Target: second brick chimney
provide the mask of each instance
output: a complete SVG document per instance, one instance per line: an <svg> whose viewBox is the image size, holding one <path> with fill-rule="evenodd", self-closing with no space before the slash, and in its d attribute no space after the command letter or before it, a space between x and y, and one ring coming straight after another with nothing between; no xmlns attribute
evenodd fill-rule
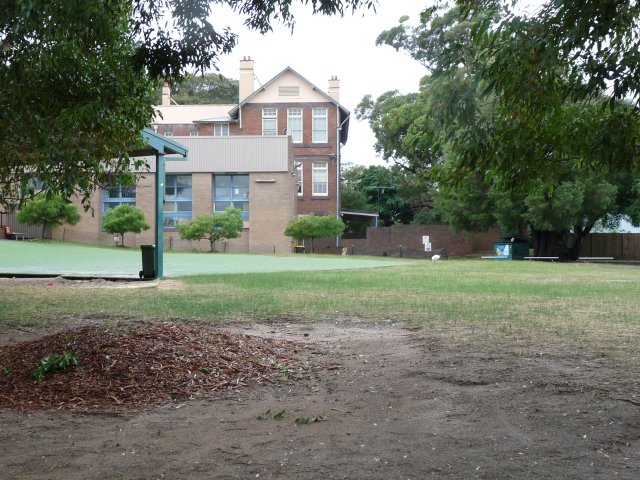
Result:
<svg viewBox="0 0 640 480"><path fill-rule="evenodd" d="M170 88L169 83L165 81L163 84L162 91L162 100L161 105L163 106L167 106L171 104L171 99Z"/></svg>
<svg viewBox="0 0 640 480"><path fill-rule="evenodd" d="M254 61L249 57L243 57L240 62L239 83L239 101L241 102L244 100L254 92Z"/></svg>
<svg viewBox="0 0 640 480"><path fill-rule="evenodd" d="M340 82L337 76L333 76L329 79L328 90L328 95L334 99L335 101L339 103Z"/></svg>

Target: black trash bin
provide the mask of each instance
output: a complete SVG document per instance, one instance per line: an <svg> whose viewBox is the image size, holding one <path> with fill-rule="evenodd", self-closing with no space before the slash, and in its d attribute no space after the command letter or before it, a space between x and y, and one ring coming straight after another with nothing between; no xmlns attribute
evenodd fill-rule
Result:
<svg viewBox="0 0 640 480"><path fill-rule="evenodd" d="M142 269L139 273L139 278L155 278L156 276L155 249L155 245L141 245L142 261Z"/></svg>

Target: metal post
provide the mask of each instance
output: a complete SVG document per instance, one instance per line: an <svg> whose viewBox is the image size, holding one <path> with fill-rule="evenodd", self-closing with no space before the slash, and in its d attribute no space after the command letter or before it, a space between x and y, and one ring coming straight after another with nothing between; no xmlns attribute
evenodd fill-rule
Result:
<svg viewBox="0 0 640 480"><path fill-rule="evenodd" d="M341 199L340 190L341 168L341 133L343 126L350 118L350 114L341 122L336 131L336 218L341 220ZM339 246L340 238L338 234L336 237L336 248L340 247ZM336 118L339 118L339 107L337 107L337 114Z"/></svg>
<svg viewBox="0 0 640 480"><path fill-rule="evenodd" d="M156 270L155 275L157 279L163 277L163 255L164 221L164 206L165 184L165 163L164 152L158 152L156 155L156 176L155 180L156 198L156 208L155 249L155 258Z"/></svg>

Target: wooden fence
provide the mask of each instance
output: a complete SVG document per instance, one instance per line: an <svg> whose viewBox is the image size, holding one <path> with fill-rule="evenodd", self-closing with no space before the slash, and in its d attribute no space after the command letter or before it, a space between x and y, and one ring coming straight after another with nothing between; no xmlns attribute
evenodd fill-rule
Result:
<svg viewBox="0 0 640 480"><path fill-rule="evenodd" d="M595 257L612 257L617 260L640 260L640 234L636 233L595 233L589 235L584 241L580 256Z"/></svg>
<svg viewBox="0 0 640 480"><path fill-rule="evenodd" d="M35 225L28 225L17 221L15 214L4 213L2 217L2 224L10 227L13 232L17 232L24 233L27 238L41 238L42 234L42 225L33 226ZM45 238L50 239L52 238L52 233L50 227L45 230Z"/></svg>

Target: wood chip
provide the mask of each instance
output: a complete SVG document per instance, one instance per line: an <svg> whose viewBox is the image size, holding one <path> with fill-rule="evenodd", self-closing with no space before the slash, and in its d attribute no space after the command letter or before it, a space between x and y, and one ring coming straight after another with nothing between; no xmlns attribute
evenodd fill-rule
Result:
<svg viewBox="0 0 640 480"><path fill-rule="evenodd" d="M14 409L25 411L42 409L109 410L120 407L133 407L205 396L220 391L249 387L267 382L272 383L287 381L308 375L310 368L300 356L306 349L304 345L284 340L229 333L201 326L166 324L139 324L106 327L90 326L64 332L32 341L0 347L0 409ZM30 376L42 359L51 353L76 352L80 365L49 374L42 380L36 380ZM284 370L296 373L292 376L285 376Z"/></svg>

